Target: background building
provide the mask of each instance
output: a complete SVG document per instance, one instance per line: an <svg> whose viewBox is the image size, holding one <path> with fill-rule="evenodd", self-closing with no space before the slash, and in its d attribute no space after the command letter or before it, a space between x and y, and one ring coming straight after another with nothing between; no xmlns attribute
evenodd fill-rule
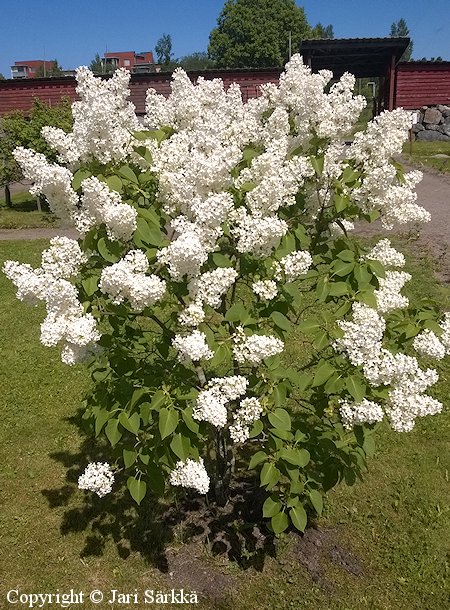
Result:
<svg viewBox="0 0 450 610"><path fill-rule="evenodd" d="M42 60L31 60L29 61L16 61L12 67L11 65L11 78L16 79L35 78L37 73L46 72L51 70L56 67L56 62L51 60L50 61Z"/></svg>

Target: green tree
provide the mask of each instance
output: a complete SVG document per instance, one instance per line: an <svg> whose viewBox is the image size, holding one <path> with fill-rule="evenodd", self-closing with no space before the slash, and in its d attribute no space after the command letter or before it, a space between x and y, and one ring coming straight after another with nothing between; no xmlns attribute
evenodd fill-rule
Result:
<svg viewBox="0 0 450 610"><path fill-rule="evenodd" d="M46 67L44 71L44 62L39 66L36 71L36 77L50 77L59 76L64 72L59 64L57 59L54 59L52 67Z"/></svg>
<svg viewBox="0 0 450 610"><path fill-rule="evenodd" d="M60 128L67 132L71 130L73 124L70 100L64 99L56 105L51 106L39 98L35 98L28 118L20 111L15 111L6 115L0 119L0 186L5 188L5 200L7 205L11 207L11 199L9 185L14 182L19 181L24 177L13 156L13 150L19 146L29 147L45 155L52 161L56 160L56 153L48 145L41 135L42 127L48 125Z"/></svg>
<svg viewBox="0 0 450 610"><path fill-rule="evenodd" d="M187 55L177 59L175 63L180 66L186 70L202 70L216 67L213 60L209 58L207 52L194 52L194 53Z"/></svg>
<svg viewBox="0 0 450 610"><path fill-rule="evenodd" d="M157 57L157 62L165 66L171 62L172 58L172 40L170 34L163 34L158 40L155 46L155 50Z"/></svg>
<svg viewBox="0 0 450 610"><path fill-rule="evenodd" d="M111 74L117 69L115 65L111 63L107 63L97 52L95 56L90 63L89 69L95 74Z"/></svg>
<svg viewBox="0 0 450 610"><path fill-rule="evenodd" d="M216 28L211 32L208 50L209 57L220 67L228 68L239 67L267 67L282 66L289 57L289 33L291 33L291 44L292 52L298 51L302 39L311 37L311 30L307 22L303 8L298 7L294 0L227 0L218 20Z"/></svg>
<svg viewBox="0 0 450 610"><path fill-rule="evenodd" d="M324 26L319 22L312 30L311 36L315 39L334 39L334 32L333 27L331 24Z"/></svg>
<svg viewBox="0 0 450 610"><path fill-rule="evenodd" d="M410 32L406 22L402 17L399 21L391 23L390 37L409 37ZM411 59L413 47L413 41L411 40L407 48L401 57L401 61L410 61Z"/></svg>

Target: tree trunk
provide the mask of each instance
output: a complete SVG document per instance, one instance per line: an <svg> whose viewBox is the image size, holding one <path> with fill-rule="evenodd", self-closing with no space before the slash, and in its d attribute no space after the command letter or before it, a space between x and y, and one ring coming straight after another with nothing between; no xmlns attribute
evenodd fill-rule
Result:
<svg viewBox="0 0 450 610"><path fill-rule="evenodd" d="M11 194L10 190L9 185L5 185L4 189L5 191L5 202L7 207L11 208L12 206Z"/></svg>

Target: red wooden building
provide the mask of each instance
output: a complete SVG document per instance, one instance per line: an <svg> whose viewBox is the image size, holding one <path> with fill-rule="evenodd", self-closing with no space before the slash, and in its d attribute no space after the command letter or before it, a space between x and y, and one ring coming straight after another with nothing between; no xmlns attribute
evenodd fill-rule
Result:
<svg viewBox="0 0 450 610"><path fill-rule="evenodd" d="M450 105L450 61L443 62L416 62L400 63L397 67L396 74L395 97L395 103L396 107L402 107L406 109L419 109L423 106L438 105Z"/></svg>

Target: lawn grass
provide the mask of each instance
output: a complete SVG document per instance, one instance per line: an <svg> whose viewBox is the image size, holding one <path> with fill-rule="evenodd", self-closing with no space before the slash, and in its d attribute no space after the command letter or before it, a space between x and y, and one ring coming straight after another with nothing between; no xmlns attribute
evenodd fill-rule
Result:
<svg viewBox="0 0 450 610"><path fill-rule="evenodd" d="M36 198L31 195L27 192L12 194L12 208L6 207L5 199L0 199L0 229L28 228L59 227L59 221L54 214L44 210L40 213L37 208Z"/></svg>
<svg viewBox="0 0 450 610"><path fill-rule="evenodd" d="M416 141L409 143L405 143L403 147L403 155L409 162L421 166L430 167L442 173L450 173L450 142L440 141L431 142L425 141ZM446 155L446 157L438 156L440 155Z"/></svg>
<svg viewBox="0 0 450 610"><path fill-rule="evenodd" d="M105 510L111 501L109 497L92 501L76 487L76 478L84 467L89 447L84 442L73 419L81 400L90 383L83 367L65 367L59 360L58 350L45 348L38 343L39 324L43 317L43 308L30 309L15 299L13 287L0 273L0 303L2 366L0 372L1 457L0 482L0 574L0 608L7 608L5 593L15 587L23 592L90 591L94 589L125 591L180 588L178 583L154 567L153 552L166 533L154 530L152 502L146 502L140 522L134 525L128 500L117 502L111 517ZM404 610L442 610L449 607L450 555L450 412L450 365L437 363L442 379L434 395L448 405L444 413L419 421L413 433L395 434L386 427L380 434L377 452L365 480L351 488L343 486L331 493L323 516L318 523L333 545L354 555L363 569L359 576L347 572L324 554L319 560L323 578L316 583L296 559L293 540L289 535L280 541L276 557L267 557L263 570L243 569L201 550L206 570L220 568L236 578L236 595L222 606L205 601L196 607L247 610L319 609L324 610ZM439 286L433 277L433 264L426 259L409 258L408 267L414 278L407 290L412 299L435 295L448 310L449 291ZM38 265L45 241L0 243L0 265L8 257ZM83 608L115 607L86 603Z"/></svg>

